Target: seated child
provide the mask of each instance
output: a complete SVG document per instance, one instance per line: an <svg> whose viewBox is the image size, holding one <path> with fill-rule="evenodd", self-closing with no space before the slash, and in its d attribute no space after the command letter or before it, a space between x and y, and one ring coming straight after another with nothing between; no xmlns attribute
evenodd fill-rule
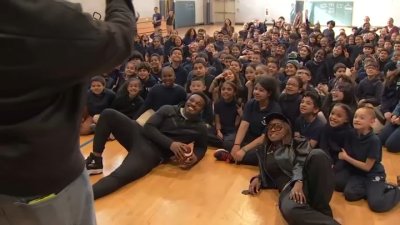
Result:
<svg viewBox="0 0 400 225"><path fill-rule="evenodd" d="M100 114L103 110L110 107L115 97L115 93L110 90L105 88L105 79L101 76L96 76L91 79L90 85L91 84L90 88L87 93L87 101L85 109L86 109L82 119L80 130L80 135L87 135L93 133L95 125L96 124Z"/></svg>
<svg viewBox="0 0 400 225"><path fill-rule="evenodd" d="M137 78L134 77L127 80L125 88L120 90L117 94L115 99L114 100L111 105L111 109L112 108L122 113L132 119L143 103L143 99L139 94L142 88L142 86L141 81Z"/></svg>
<svg viewBox="0 0 400 225"><path fill-rule="evenodd" d="M318 94L314 92L306 92L303 96L300 105L300 116L296 120L294 128L294 138L299 139L306 138L311 146L313 148L317 147L318 142L320 134L322 129L325 125L325 123L318 115L321 106L321 102L320 98Z"/></svg>
<svg viewBox="0 0 400 225"><path fill-rule="evenodd" d="M322 133L320 137L319 143L319 147L326 152L330 156L332 160L332 164L335 165L338 160L338 155L341 150L344 146L345 141L352 131L352 126L353 112L351 108L347 105L342 103L336 103L331 110L329 115L328 122L321 132Z"/></svg>
<svg viewBox="0 0 400 225"><path fill-rule="evenodd" d="M294 77L290 77L287 82L284 90L280 96L278 101L282 110L282 113L291 121L292 130L296 120L299 117L300 113L299 105L300 105L302 98L302 89L303 83L302 81L299 77L295 76Z"/></svg>
<svg viewBox="0 0 400 225"><path fill-rule="evenodd" d="M236 135L236 130L239 125L241 117L243 113L242 107L237 103L236 96L237 88L236 84L230 81L225 81L221 86L220 93L221 97L218 101L214 103L215 119L215 127L213 127L213 130L209 130L210 135L209 136L209 144L223 149L231 149ZM217 157L217 150L214 156Z"/></svg>
<svg viewBox="0 0 400 225"><path fill-rule="evenodd" d="M145 62L141 62L137 67L137 74L142 84L142 89L140 93L140 96L145 100L150 90L154 85L158 83L157 79L150 74L151 70L151 67L149 63Z"/></svg>
<svg viewBox="0 0 400 225"><path fill-rule="evenodd" d="M368 106L364 106L356 110L353 122L354 130L345 144L345 148L342 149L338 156L342 163L342 167L335 168L335 187L337 191L343 191L346 200L351 201L357 201L362 199L366 199L371 210L375 212L385 212L395 207L400 200L400 191L399 187L385 183L386 175L384 167L381 163L382 155L382 147L379 138L373 133L372 126L375 121L375 113L373 107Z"/></svg>

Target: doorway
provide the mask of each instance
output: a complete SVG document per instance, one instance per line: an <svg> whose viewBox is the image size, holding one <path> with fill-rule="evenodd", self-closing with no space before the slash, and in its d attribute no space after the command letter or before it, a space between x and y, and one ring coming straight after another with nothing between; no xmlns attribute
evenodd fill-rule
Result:
<svg viewBox="0 0 400 225"><path fill-rule="evenodd" d="M168 13L170 10L174 10L174 1L172 0L160 0L160 14L165 18L167 17Z"/></svg>
<svg viewBox="0 0 400 225"><path fill-rule="evenodd" d="M235 17L236 11L235 4L235 0L215 0L213 8L214 8L214 23L224 23L225 19L230 19L233 25L234 23L235 25Z"/></svg>

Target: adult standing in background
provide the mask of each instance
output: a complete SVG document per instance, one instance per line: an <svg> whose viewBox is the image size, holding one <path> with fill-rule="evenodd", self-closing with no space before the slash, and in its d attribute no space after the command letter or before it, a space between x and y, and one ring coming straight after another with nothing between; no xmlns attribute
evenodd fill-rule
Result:
<svg viewBox="0 0 400 225"><path fill-rule="evenodd" d="M399 28L396 26L394 26L394 19L390 17L388 20L387 25L385 28L386 28L388 32L388 35L390 38L393 33L399 34Z"/></svg>
<svg viewBox="0 0 400 225"><path fill-rule="evenodd" d="M172 35L171 34L174 29L175 18L175 14L174 11L170 10L168 13L168 15L166 19L167 33L168 35Z"/></svg>
<svg viewBox="0 0 400 225"><path fill-rule="evenodd" d="M1 29L0 42L0 75L3 81L0 86L0 224L48 225L52 224L63 225L95 225L96 221L93 206L93 195L85 167L84 160L79 148L79 126L89 77L109 71L129 57L136 27L134 10L131 0L107 0L105 22L94 20L88 15L82 13L81 5L62 1L47 0L35 1L19 0L2 0L0 4L0 25Z"/></svg>
<svg viewBox="0 0 400 225"><path fill-rule="evenodd" d="M156 32L157 31L161 28L161 25L162 17L158 10L158 7L154 7L154 13L152 17L153 19L152 23L153 22L154 31Z"/></svg>
<svg viewBox="0 0 400 225"><path fill-rule="evenodd" d="M221 31L224 35L228 35L229 37L233 37L232 36L234 32L234 28L230 19L226 18L228 19L225 19L223 27L222 26Z"/></svg>

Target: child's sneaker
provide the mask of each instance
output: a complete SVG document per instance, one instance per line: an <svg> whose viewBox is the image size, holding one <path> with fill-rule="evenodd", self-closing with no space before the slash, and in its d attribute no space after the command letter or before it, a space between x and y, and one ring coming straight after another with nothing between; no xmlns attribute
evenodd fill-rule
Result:
<svg viewBox="0 0 400 225"><path fill-rule="evenodd" d="M215 156L216 160L221 161L225 161L229 163L234 163L235 161L231 154L227 150L223 149L217 149L214 154L214 158Z"/></svg>
<svg viewBox="0 0 400 225"><path fill-rule="evenodd" d="M90 154L86 159L86 168L88 172L89 175L93 175L100 174L103 172L103 168L102 157L98 156L96 156L92 153L90 153Z"/></svg>

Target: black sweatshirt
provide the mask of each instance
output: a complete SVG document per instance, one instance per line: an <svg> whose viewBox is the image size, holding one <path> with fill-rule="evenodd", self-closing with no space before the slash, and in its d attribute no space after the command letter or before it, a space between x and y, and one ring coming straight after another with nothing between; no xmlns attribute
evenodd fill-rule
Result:
<svg viewBox="0 0 400 225"><path fill-rule="evenodd" d="M137 96L133 98L130 98L128 94L121 94L116 97L110 107L122 113L130 118L134 118L133 117L140 108L142 105L144 101L142 97L141 96Z"/></svg>
<svg viewBox="0 0 400 225"><path fill-rule="evenodd" d="M63 1L43 0L28 4L26 1L2 0L0 4L0 50L0 72L2 79L0 86L0 194L15 196L29 196L46 195L60 191L82 174L84 167L84 160L79 147L79 129L89 77L110 71L129 57L134 34L135 22L133 7L131 1L121 0L107 1L105 22L95 21L87 14L83 14L79 4L74 4Z"/></svg>
<svg viewBox="0 0 400 225"><path fill-rule="evenodd" d="M180 111L181 108L177 106L165 105L160 108L153 116L151 116L144 126L144 133L147 138L158 145L161 149L164 157L168 158L173 155L172 151L170 149L172 142L176 141L188 144L194 142L194 153L197 157L199 162L203 158L207 149L207 128L205 124L201 119L200 116L196 119L185 119L182 115Z"/></svg>
<svg viewBox="0 0 400 225"><path fill-rule="evenodd" d="M110 107L115 98L115 93L109 89L104 89L104 91L98 95L94 93L90 90L88 90L87 95L87 104L86 102L88 112L90 116L95 116L93 115L99 114L105 109Z"/></svg>

